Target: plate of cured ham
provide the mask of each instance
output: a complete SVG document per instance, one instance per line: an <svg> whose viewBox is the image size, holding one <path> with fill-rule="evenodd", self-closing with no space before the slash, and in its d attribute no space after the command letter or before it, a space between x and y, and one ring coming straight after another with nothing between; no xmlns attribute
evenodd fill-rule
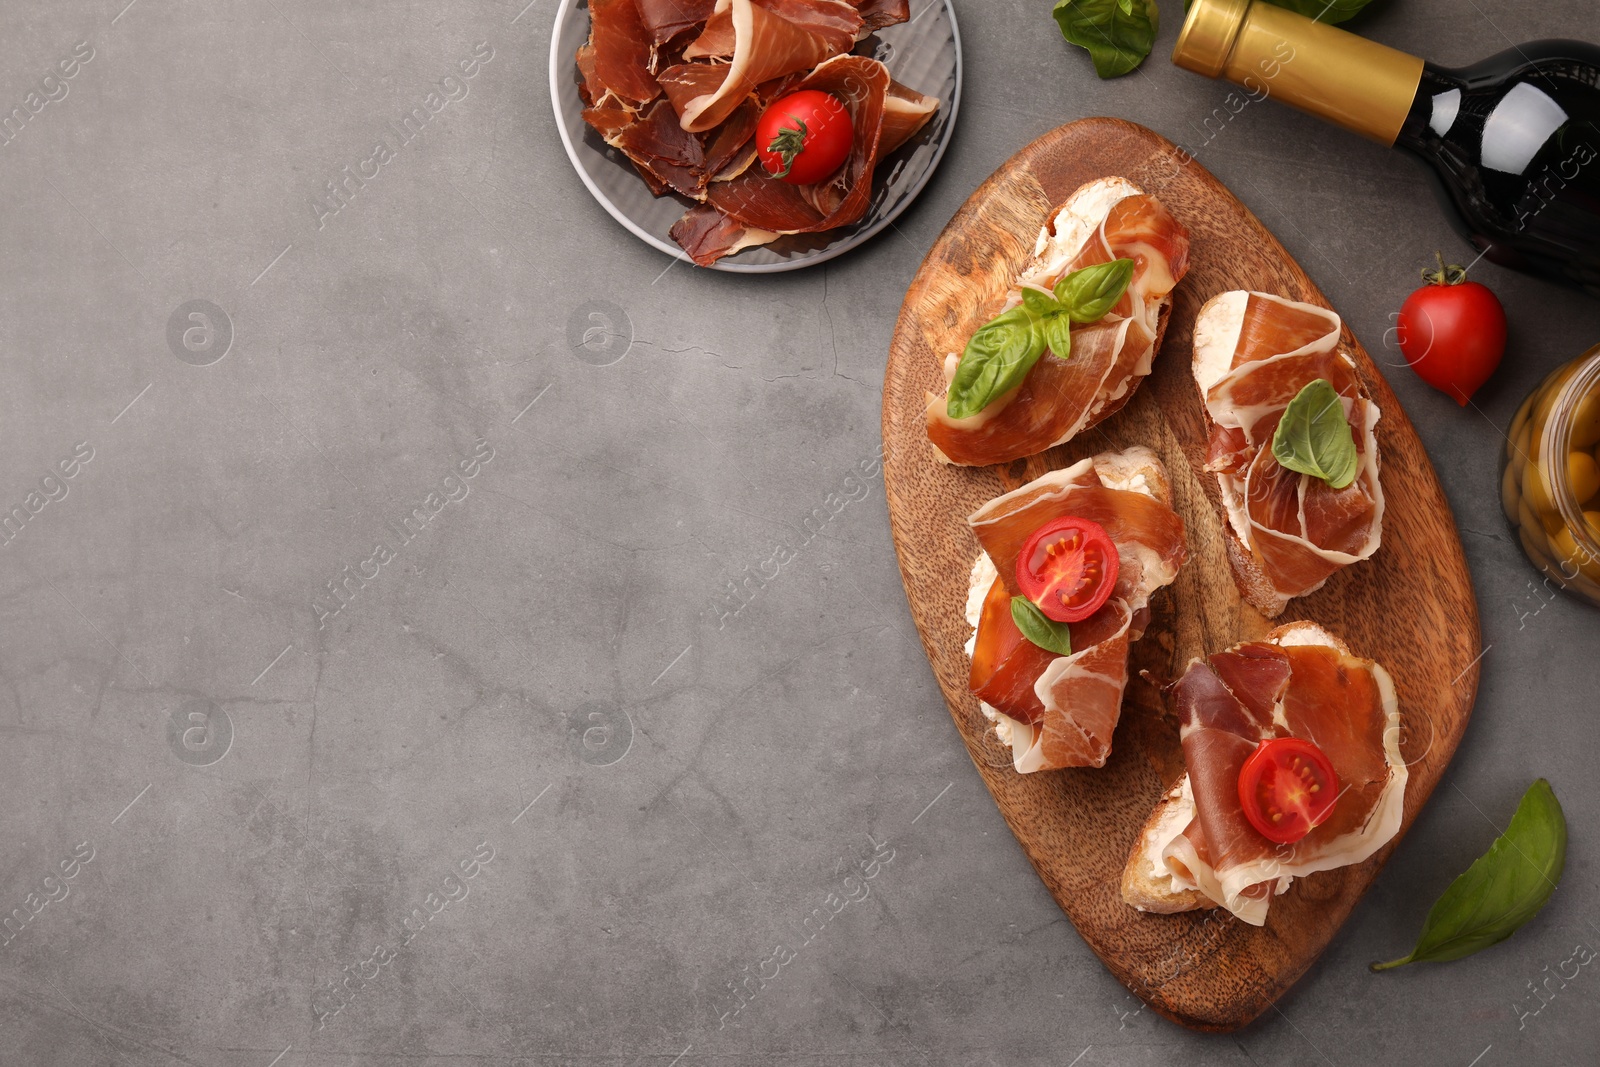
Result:
<svg viewBox="0 0 1600 1067"><path fill-rule="evenodd" d="M884 469L892 531L911 611L962 743L1045 886L1116 979L1166 1017L1195 1029L1235 1030L1266 1010L1315 964L1436 787L1471 717L1481 648L1476 602L1450 510L1424 448L1382 375L1325 296L1256 217L1210 174L1159 134L1117 119L1086 119L1057 129L1024 148L980 187L947 225L908 290L889 355L883 403ZM1340 427L1339 471L1306 464L1291 442L1309 421Z"/></svg>
<svg viewBox="0 0 1600 1067"><path fill-rule="evenodd" d="M615 219L654 248L713 269L750 273L791 270L825 261L863 243L890 225L928 183L953 133L961 86L960 38L949 0L563 0L554 24L549 81L556 120L568 155L587 188ZM831 94L850 116L851 144L842 164L828 177L803 185L776 180L758 158L756 130L767 108L807 89Z"/></svg>

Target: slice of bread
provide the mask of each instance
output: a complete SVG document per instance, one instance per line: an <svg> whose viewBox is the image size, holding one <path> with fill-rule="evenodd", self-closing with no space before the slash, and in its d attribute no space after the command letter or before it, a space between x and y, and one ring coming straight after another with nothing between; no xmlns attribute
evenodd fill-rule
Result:
<svg viewBox="0 0 1600 1067"><path fill-rule="evenodd" d="M1227 555L1240 595L1265 618L1272 619L1283 613L1291 597L1278 591L1262 569L1251 551L1236 534L1230 525L1225 528Z"/></svg>
<svg viewBox="0 0 1600 1067"><path fill-rule="evenodd" d="M1147 446L1135 445L1118 452L1110 451L1099 453L1092 457L1093 467L1103 483L1112 488L1148 492L1152 497L1169 507L1173 505L1173 496L1166 469L1154 451Z"/></svg>
<svg viewBox="0 0 1600 1067"><path fill-rule="evenodd" d="M1121 891L1124 901L1139 910L1163 915L1219 906L1198 889L1179 886L1160 858L1167 843L1183 831L1193 817L1193 800L1188 788L1188 778L1186 773L1158 801L1134 845L1122 876Z"/></svg>

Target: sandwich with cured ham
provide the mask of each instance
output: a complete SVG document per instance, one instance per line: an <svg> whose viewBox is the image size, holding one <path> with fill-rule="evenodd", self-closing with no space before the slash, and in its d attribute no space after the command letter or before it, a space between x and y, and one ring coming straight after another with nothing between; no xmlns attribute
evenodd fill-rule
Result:
<svg viewBox="0 0 1600 1067"><path fill-rule="evenodd" d="M1102 767L1109 754L1127 680L1129 647L1141 637L1150 616L1149 599L1156 590L1171 583L1187 556L1182 519L1173 511L1167 473L1153 451L1139 447L1104 453L1043 476L982 506L968 520L982 548L972 571L966 617L975 630L966 648L971 659L970 686L1020 773L1068 767Z"/></svg>
<svg viewBox="0 0 1600 1067"><path fill-rule="evenodd" d="M1132 851L1121 883L1124 900L1140 910L1163 913L1218 907L1253 925L1263 926L1273 897L1288 890L1294 879L1366 860L1392 839L1401 825L1408 772L1399 750L1401 716L1392 679L1381 665L1353 653L1342 640L1312 622L1296 622L1278 627L1266 636L1193 661L1173 688L1186 772L1159 801Z"/></svg>
<svg viewBox="0 0 1600 1067"><path fill-rule="evenodd" d="M1226 520L1228 556L1243 597L1269 619L1281 614L1290 599L1318 590L1338 569L1368 558L1379 549L1384 507L1375 427L1381 413L1361 381L1354 361L1340 348L1340 316L1324 308L1261 292L1231 291L1210 299L1198 315L1194 332L1193 373L1211 426L1206 467L1217 475Z"/></svg>
<svg viewBox="0 0 1600 1067"><path fill-rule="evenodd" d="M1188 232L1159 201L1123 177L1105 177L1081 186L1049 219L1037 238L1033 257L1008 292L999 314L976 332L959 355L950 352L944 360L945 394L927 398L927 432L937 458L956 465L989 465L1029 456L1063 443L1121 409L1150 370L1166 326L1172 291L1188 270Z"/></svg>

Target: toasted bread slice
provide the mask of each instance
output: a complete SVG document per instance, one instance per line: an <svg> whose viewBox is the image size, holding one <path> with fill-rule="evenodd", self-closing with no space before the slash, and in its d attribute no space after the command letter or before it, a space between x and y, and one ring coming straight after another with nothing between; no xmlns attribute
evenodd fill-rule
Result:
<svg viewBox="0 0 1600 1067"><path fill-rule="evenodd" d="M1165 468L1154 451L1147 446L1134 445L1117 452L1109 451L1093 455L1092 462L1096 473L1104 484L1112 488L1146 492L1155 499L1169 507L1173 504L1171 485Z"/></svg>
<svg viewBox="0 0 1600 1067"><path fill-rule="evenodd" d="M1161 854L1167 843L1183 831L1193 817L1194 807L1186 773L1157 802L1132 850L1122 878L1121 891L1124 901L1138 910L1162 914L1168 914L1219 906L1198 889L1178 886L1172 871L1162 862Z"/></svg>
<svg viewBox="0 0 1600 1067"><path fill-rule="evenodd" d="M1265 618L1271 619L1281 615L1292 598L1278 591L1257 562L1254 556L1230 525L1225 527L1227 557L1241 596Z"/></svg>

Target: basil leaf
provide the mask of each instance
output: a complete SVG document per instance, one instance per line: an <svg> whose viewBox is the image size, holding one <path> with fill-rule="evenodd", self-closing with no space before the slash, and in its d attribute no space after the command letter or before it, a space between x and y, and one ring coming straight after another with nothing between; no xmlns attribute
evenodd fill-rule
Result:
<svg viewBox="0 0 1600 1067"><path fill-rule="evenodd" d="M1069 273L1058 282L1055 288L1056 298L1074 322L1091 323L1102 319L1120 299L1131 282L1135 263L1130 259L1118 259L1106 263L1094 265Z"/></svg>
<svg viewBox="0 0 1600 1067"><path fill-rule="evenodd" d="M1354 482L1358 469L1358 457L1351 429L1338 394L1328 380L1319 378L1304 386L1287 407L1273 435L1272 452L1279 463L1287 469L1322 479L1334 489L1342 489Z"/></svg>
<svg viewBox="0 0 1600 1067"><path fill-rule="evenodd" d="M1066 41L1089 50L1098 76L1103 79L1120 76L1136 68L1151 51L1156 35L1158 18L1154 0L1059 0L1051 11Z"/></svg>
<svg viewBox="0 0 1600 1067"><path fill-rule="evenodd" d="M1132 278L1133 260L1119 260L1074 271L1056 284L1055 296L1033 287L1021 288L1022 304L984 325L968 342L951 384L945 410L951 418L966 418L977 414L1001 395L1019 384L1047 348L1063 360L1071 355L1071 323L1097 321L1119 300Z"/></svg>
<svg viewBox="0 0 1600 1067"><path fill-rule="evenodd" d="M1063 656L1071 655L1072 651L1069 625L1048 618L1036 604L1022 596L1013 596L1011 603L1012 618L1023 637L1038 647Z"/></svg>
<svg viewBox="0 0 1600 1067"><path fill-rule="evenodd" d="M1061 304L1049 294L1041 290L1026 286L1021 289L1022 304L1037 317L1042 320L1054 315L1058 315L1063 309Z"/></svg>
<svg viewBox="0 0 1600 1067"><path fill-rule="evenodd" d="M947 413L952 418L966 418L977 414L1001 395L1018 385L1043 353L1045 344L1042 330L1037 318L1025 305L1003 313L979 329L967 344L951 383L947 400Z"/></svg>
<svg viewBox="0 0 1600 1067"><path fill-rule="evenodd" d="M1045 320L1042 325L1045 343L1048 350L1060 359L1069 359L1071 354L1071 331L1072 321L1070 317L1063 313L1051 317Z"/></svg>
<svg viewBox="0 0 1600 1067"><path fill-rule="evenodd" d="M1022 297L1025 305L1036 314L1042 333L1046 348L1060 358L1065 359L1071 356L1071 328L1073 320L1068 309L1058 300L1039 290L1024 287Z"/></svg>
<svg viewBox="0 0 1600 1067"><path fill-rule="evenodd" d="M1442 962L1462 958L1506 939L1537 914L1553 893L1563 874L1568 832L1562 809L1546 779L1536 780L1525 793L1506 831L1493 842L1490 849L1448 887L1430 910L1415 948L1404 958L1370 965L1377 972L1421 961Z"/></svg>

